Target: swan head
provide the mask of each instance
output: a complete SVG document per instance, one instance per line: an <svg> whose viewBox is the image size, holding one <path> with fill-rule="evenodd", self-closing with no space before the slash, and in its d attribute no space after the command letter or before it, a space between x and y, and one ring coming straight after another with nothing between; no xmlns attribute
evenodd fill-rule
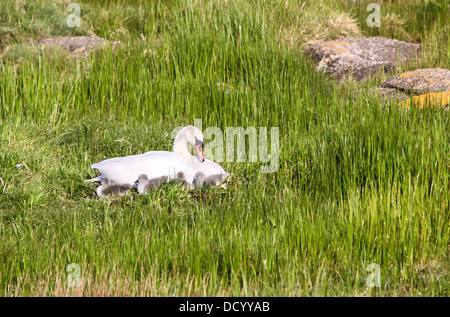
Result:
<svg viewBox="0 0 450 317"><path fill-rule="evenodd" d="M179 131L175 138L174 142L173 151L179 154L182 154L182 156L186 156L186 154L183 155L182 153L186 153L185 150L187 150L187 144L191 144L194 148L198 157L201 162L204 162L205 160L203 152L203 135L201 131L198 127L192 126L191 125L183 128Z"/></svg>

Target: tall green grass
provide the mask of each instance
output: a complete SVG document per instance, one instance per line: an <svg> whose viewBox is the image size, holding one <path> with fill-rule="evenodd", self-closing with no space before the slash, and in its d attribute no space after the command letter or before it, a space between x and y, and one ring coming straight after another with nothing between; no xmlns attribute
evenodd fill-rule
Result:
<svg viewBox="0 0 450 317"><path fill-rule="evenodd" d="M101 50L82 60L40 51L20 60L3 58L0 67L0 179L0 294L4 296L94 295L213 296L449 296L449 209L450 135L448 111L403 109L394 104L381 104L376 100L353 99L351 88L329 81L306 56L293 49L280 46L277 27L267 17L270 6L213 2L129 3L112 1L104 5L92 1L82 4L91 10L103 8L102 25L92 22L91 27L102 35L112 34L118 41L120 26L128 32L116 50ZM103 159L155 150L171 150L170 133L175 127L194 123L197 118L203 119L203 127L280 127L280 168L275 174L259 174L260 163L223 163L224 169L233 173L233 180L226 190L207 188L191 192L176 186L165 185L146 195L131 194L121 198L97 199L94 186L83 181L95 175L90 165ZM381 269L381 288L367 288L368 264L377 263ZM81 288L69 288L66 283L70 262L81 266ZM137 22L120 22L121 10L128 5ZM449 58L440 61L448 68Z"/></svg>

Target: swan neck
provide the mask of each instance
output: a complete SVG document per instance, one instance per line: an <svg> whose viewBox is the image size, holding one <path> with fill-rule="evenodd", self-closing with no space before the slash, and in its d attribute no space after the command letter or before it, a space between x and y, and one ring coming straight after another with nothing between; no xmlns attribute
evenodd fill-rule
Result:
<svg viewBox="0 0 450 317"><path fill-rule="evenodd" d="M195 162L195 156L191 154L190 153L188 147L189 142L186 139L182 133L175 138L173 149L173 152L179 156L191 162Z"/></svg>

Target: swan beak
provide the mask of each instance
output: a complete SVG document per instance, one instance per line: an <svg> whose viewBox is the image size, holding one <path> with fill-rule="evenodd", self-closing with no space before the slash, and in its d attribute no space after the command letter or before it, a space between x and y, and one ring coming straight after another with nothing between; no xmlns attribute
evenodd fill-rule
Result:
<svg viewBox="0 0 450 317"><path fill-rule="evenodd" d="M204 162L205 159L203 153L203 149L202 144L199 144L194 147L199 158L201 162Z"/></svg>

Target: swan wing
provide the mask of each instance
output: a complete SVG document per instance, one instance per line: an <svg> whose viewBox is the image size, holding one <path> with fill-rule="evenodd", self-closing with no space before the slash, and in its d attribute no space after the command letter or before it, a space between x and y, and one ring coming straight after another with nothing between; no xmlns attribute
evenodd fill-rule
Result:
<svg viewBox="0 0 450 317"><path fill-rule="evenodd" d="M150 178L166 176L170 179L176 178L178 172L184 172L188 181L189 181L190 177L196 174L198 169L175 154L171 152L163 151L153 151L142 154L108 159L101 162L93 164L91 167L98 170L102 173L101 178L107 177L112 181L121 184L133 184L141 174L145 174Z"/></svg>
<svg viewBox="0 0 450 317"><path fill-rule="evenodd" d="M227 174L223 168L219 164L212 161L206 158L204 162L196 162L192 164L199 169L204 173L205 177L210 177L208 176L223 174Z"/></svg>

